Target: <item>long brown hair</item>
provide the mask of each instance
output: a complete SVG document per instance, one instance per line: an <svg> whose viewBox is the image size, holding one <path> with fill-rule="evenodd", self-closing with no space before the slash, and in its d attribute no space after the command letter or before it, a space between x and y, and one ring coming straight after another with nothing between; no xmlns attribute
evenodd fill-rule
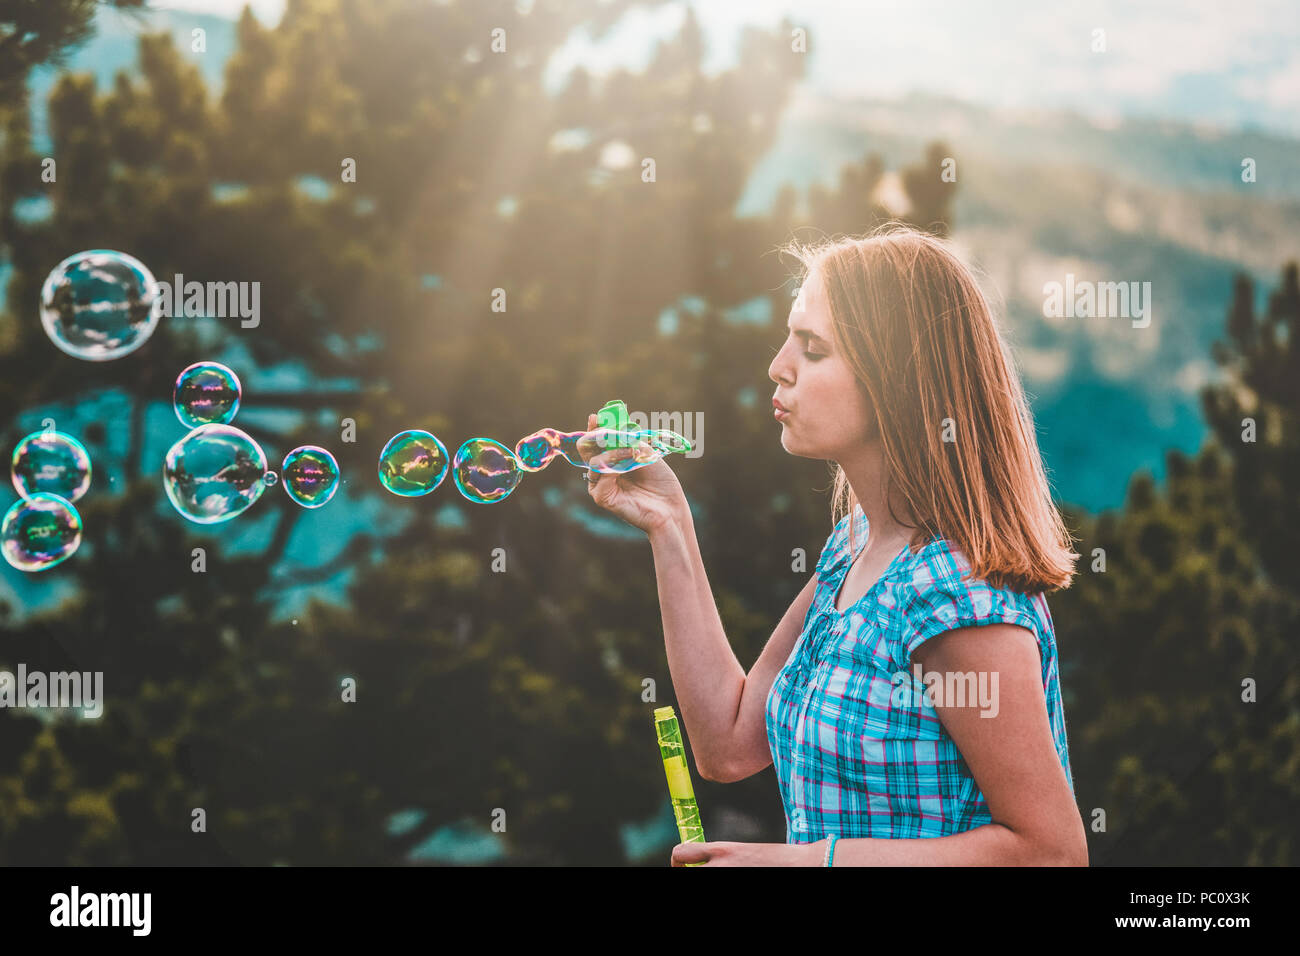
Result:
<svg viewBox="0 0 1300 956"><path fill-rule="evenodd" d="M1079 556L1051 495L1024 392L989 305L970 268L956 255L950 242L897 221L885 223L865 236L827 239L811 244L791 241L780 249L803 264L805 282L814 271L825 286L835 346L845 357L874 410L885 465L886 495L893 521L895 494L910 512L913 549L940 535L956 545L971 563L971 575L992 585L1031 594L1069 587ZM841 465L834 464L832 521L854 512L858 502Z"/></svg>

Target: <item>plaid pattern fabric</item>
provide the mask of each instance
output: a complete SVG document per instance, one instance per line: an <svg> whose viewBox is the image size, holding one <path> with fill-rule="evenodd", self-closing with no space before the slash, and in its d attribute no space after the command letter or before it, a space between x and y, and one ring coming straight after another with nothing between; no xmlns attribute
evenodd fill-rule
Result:
<svg viewBox="0 0 1300 956"><path fill-rule="evenodd" d="M859 506L836 525L815 568L819 580L801 634L767 696L766 727L785 811L787 843L815 842L827 836L894 838L936 837L962 832L992 822L988 806L954 741L943 727L908 657L924 640L952 629L1003 622L1027 627L1038 640L1047 709L1057 755L1073 790L1058 672L1054 630L1045 597L992 588L982 580L960 580L971 568L965 556L944 538L934 538L917 553L901 551L870 590L842 616L833 605L841 584L866 541L867 520ZM849 553L849 519L854 518L856 552Z"/></svg>

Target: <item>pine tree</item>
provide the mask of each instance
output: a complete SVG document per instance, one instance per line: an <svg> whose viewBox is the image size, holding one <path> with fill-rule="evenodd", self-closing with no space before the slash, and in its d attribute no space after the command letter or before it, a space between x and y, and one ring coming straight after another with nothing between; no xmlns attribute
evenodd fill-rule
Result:
<svg viewBox="0 0 1300 956"><path fill-rule="evenodd" d="M1254 320L1250 280L1238 278L1226 324L1231 343L1213 349L1227 380L1203 389L1204 406L1214 434L1194 458L1173 450L1167 454L1168 487L1159 490L1147 471L1133 477L1124 507L1095 517L1072 512L1069 525L1079 530L1080 572L1072 587L1051 599L1061 652L1066 713L1078 802L1089 830L1093 865L1294 865L1297 851L1295 807L1300 788L1294 769L1300 757L1300 679L1291 638L1300 622L1300 599L1291 562L1275 541L1296 506L1285 490L1296 487L1295 430L1297 401L1288 342L1296 321L1296 266L1288 263L1262 329ZM1265 424L1258 444L1241 441L1241 418L1249 412Z"/></svg>
<svg viewBox="0 0 1300 956"><path fill-rule="evenodd" d="M82 499L83 549L54 573L77 588L61 606L0 628L0 663L105 672L106 714L98 721L0 719L0 861L90 863L396 863L435 830L463 819L485 829L498 807L509 821L499 840L514 861L621 863L619 825L663 811L664 792L641 682L656 679L659 704L671 698L650 557L644 543L589 532L592 507L572 468L555 464L496 506L468 505L448 481L427 499L396 501L374 481L377 451L400 428L430 428L450 447L480 434L510 443L543 425L571 428L612 397L636 409L703 413L707 455L673 462L691 498L723 618L740 659L751 662L806 576L791 572L791 544L815 551L826 538L825 466L785 455L757 398L790 305L791 276L771 252L801 225L788 192L771 215L740 219L733 212L749 172L769 145L804 58L790 50L790 25L743 32L736 68L706 76L699 24L690 16L642 74L574 75L554 100L542 91L547 58L580 25L598 37L631 6L537 3L526 16L508 2L432 4L416 0L298 0L271 30L244 13L219 97L163 35L141 38L138 70L100 91L88 77L64 75L49 101L57 183L42 185L29 137L6 137L0 221L14 270L0 327L0 420L11 448L23 413L58 403L117 402L84 433L98 473L123 476ZM206 530L184 523L161 496L157 450L179 437L152 418L180 369L234 341L261 367L291 363L299 378L290 388L247 387L238 423L263 444L272 460L306 441L334 449L349 484L320 516L269 493L238 521ZM252 330L223 319L215 346L184 318L165 319L146 346L120 361L92 365L55 352L33 318L41 282L54 263L83 248L122 248L163 278L261 282L262 323ZM784 828L769 775L729 789L701 786L701 800L761 818L774 841ZM317 601L292 624L272 615L275 594L346 574L345 604ZM860 178L819 195L855 233L876 223ZM343 509L366 509L374 527L337 541L325 519ZM38 191L54 203L48 221L15 222L13 198ZM285 556L304 539L322 552L319 567L292 567ZM266 544L249 552L231 546L256 521ZM279 431L253 410L307 413ZM406 808L422 811L412 828L391 833L388 821ZM357 680L358 703L341 702L340 681ZM207 833L188 831L194 808L206 810ZM191 571L192 548L206 547L207 572ZM338 441L343 418L356 422L356 444ZM945 218L941 199L918 203L930 219ZM737 323L733 309L758 310L759 323ZM508 559L505 574L490 570L495 548ZM504 53L491 48L496 26L506 28Z"/></svg>

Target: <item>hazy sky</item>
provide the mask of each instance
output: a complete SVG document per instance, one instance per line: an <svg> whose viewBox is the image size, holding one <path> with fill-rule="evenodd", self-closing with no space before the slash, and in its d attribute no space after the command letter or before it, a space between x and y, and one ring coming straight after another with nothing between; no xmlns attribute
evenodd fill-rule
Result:
<svg viewBox="0 0 1300 956"><path fill-rule="evenodd" d="M1226 126L1257 125L1300 136L1300 5L1294 0L1086 0L1050 4L1037 0L779 0L694 0L693 6L710 39L710 69L728 66L741 24L775 25L784 13L809 30L810 86L823 93L891 97L917 89L1004 108L1072 108L1101 120L1126 115L1166 117ZM551 63L553 77L580 61L595 73L621 64L635 68L644 62L654 40L673 34L688 3L683 1L652 12L635 12L610 41L598 47L576 35ZM153 0L151 5L237 15L245 0ZM285 0L250 0L256 14L266 23L278 22ZM1105 29L1106 53L1092 52L1093 29Z"/></svg>

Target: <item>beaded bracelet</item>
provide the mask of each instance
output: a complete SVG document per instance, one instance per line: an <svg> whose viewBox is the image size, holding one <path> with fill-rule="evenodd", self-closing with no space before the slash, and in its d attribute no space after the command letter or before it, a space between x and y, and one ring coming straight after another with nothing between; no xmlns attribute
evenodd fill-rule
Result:
<svg viewBox="0 0 1300 956"><path fill-rule="evenodd" d="M824 866L829 867L833 866L833 858L835 842L838 838L835 834L829 834L827 840L827 846L824 861Z"/></svg>

